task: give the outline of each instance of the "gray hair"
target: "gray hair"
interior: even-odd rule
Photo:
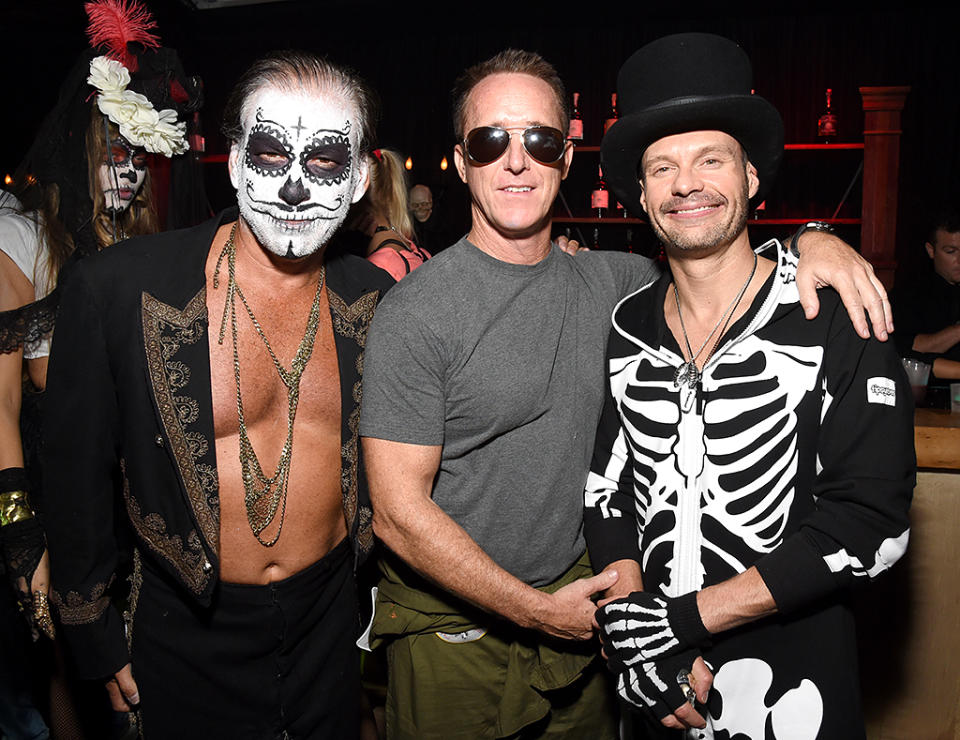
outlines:
[[[339,94],[356,105],[358,118],[359,149],[361,153],[369,152],[373,145],[379,110],[378,100],[373,90],[350,68],[341,66],[308,52],[291,50],[283,50],[270,53],[254,62],[244,73],[234,86],[227,101],[221,131],[231,143],[240,141],[242,134],[242,117],[245,104],[258,91],[269,86],[296,92],[305,88]]]

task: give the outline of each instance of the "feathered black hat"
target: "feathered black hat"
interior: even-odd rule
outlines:
[[[153,31],[155,24],[149,12],[136,0],[98,0],[85,5],[90,24],[87,33],[92,46],[80,55],[61,85],[57,103],[45,118],[30,148],[18,168],[16,180],[29,188],[16,194],[30,207],[29,185],[36,182],[45,187],[55,183],[59,188],[59,218],[73,237],[76,249],[83,253],[95,252],[97,247],[90,223],[92,212],[88,183],[88,166],[85,139],[90,122],[91,106],[99,105],[102,111],[117,123],[100,102],[104,97],[143,96],[149,106],[162,117],[166,111],[167,125],[162,131],[175,127],[179,134],[147,141],[151,132],[140,130],[131,134],[120,125],[121,132],[131,143],[144,146],[149,151],[170,156],[186,150],[183,127],[184,117],[202,106],[202,87],[199,78],[186,76],[175,50],[162,47]],[[104,58],[115,69],[121,64],[129,78],[128,84],[108,89],[98,87],[92,64],[104,68]],[[171,177],[173,183],[184,179],[198,183],[199,190],[190,185],[190,200],[204,199],[200,174],[189,174],[185,178]],[[179,170],[200,167],[195,163],[177,164],[175,156],[173,167]]]

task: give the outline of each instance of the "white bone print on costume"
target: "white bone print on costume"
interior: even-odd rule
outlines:
[[[769,719],[774,739],[779,740],[816,740],[823,718],[823,699],[817,686],[808,679],[801,679],[799,683],[767,706],[766,702],[774,698],[767,695],[773,683],[773,670],[765,661],[754,658],[745,658],[725,663],[715,675],[713,689],[722,699],[722,711],[711,718],[710,725],[714,732],[707,731],[698,735],[706,740],[715,737],[715,732],[726,731],[729,737],[744,737],[758,740],[767,737],[765,729]]]
[[[638,498],[638,516],[650,527],[644,553],[643,571],[653,557],[666,563],[667,582],[648,586],[671,596],[702,588],[704,580],[704,550],[727,565],[731,574],[741,572],[758,556],[772,551],[781,543],[793,500],[797,463],[797,406],[816,385],[823,354],[822,348],[774,344],[752,335],[718,357],[706,369],[702,386],[708,400],[701,415],[695,407],[682,413],[677,391],[665,372],[652,381],[648,367],[638,372],[641,363],[651,363],[649,356],[628,358],[611,380],[615,397],[620,397],[623,424],[639,478],[646,476],[647,494]],[[709,531],[723,531],[723,543],[712,541]],[[665,436],[657,436],[657,430],[666,430]],[[658,527],[657,517],[666,517]],[[629,384],[626,394],[618,391]]]

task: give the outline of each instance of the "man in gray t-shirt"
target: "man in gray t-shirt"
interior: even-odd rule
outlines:
[[[651,261],[620,253],[588,253],[574,257],[554,248],[538,264],[511,264],[493,258],[464,238],[429,262],[424,277],[417,270],[398,284],[385,298],[368,341],[361,429],[364,436],[440,448],[440,464],[433,487],[433,500],[500,566],[532,587],[555,582],[583,553],[581,489],[603,396],[602,359],[613,303],[658,275]]]
[[[609,691],[593,644],[594,594],[611,592],[619,577],[613,568],[591,578],[582,537],[582,494],[602,398],[604,349],[612,310],[618,299],[654,278],[655,267],[649,260],[631,255],[592,252],[571,256],[549,242],[552,204],[573,157],[565,138],[568,120],[563,87],[552,67],[536,54],[510,50],[466,71],[455,90],[456,166],[471,192],[473,221],[469,235],[404,279],[381,302],[367,338],[360,428],[374,508],[374,531],[392,552],[383,558],[372,641],[388,645],[390,671],[387,704],[388,737],[431,739],[507,737],[533,725],[547,734],[566,727],[566,737],[611,738],[616,732]],[[864,269],[844,252],[830,251],[819,263],[826,273],[843,262],[841,278],[854,285],[850,273]],[[865,295],[873,289],[867,272],[858,286]],[[817,278],[810,276],[806,288],[807,304]],[[862,334],[867,329],[860,309],[856,309]]]

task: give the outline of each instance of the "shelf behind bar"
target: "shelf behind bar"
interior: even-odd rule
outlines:
[[[838,150],[864,150],[864,143],[836,143],[834,144],[813,143],[809,144],[784,144],[784,150],[808,150],[815,151]]]
[[[785,144],[783,149],[793,151],[816,151],[839,150],[864,150],[864,143],[849,142],[851,143],[807,143]],[[575,145],[575,151],[590,152],[600,152],[600,145]]]
[[[616,225],[620,224],[627,225],[646,225],[648,221],[641,219],[634,218],[612,217],[599,218],[593,217],[584,217],[554,216],[551,220],[555,223],[586,224],[611,225]],[[801,222],[806,223],[807,219]]]
[[[825,222],[832,225],[855,226],[862,224],[862,219],[858,218],[814,218],[776,218],[753,220],[748,220],[748,224],[760,226],[765,225],[801,225],[815,220]]]
[[[747,224],[756,226],[773,225],[801,225],[813,220],[823,221],[832,225],[853,226],[861,225],[862,221],[858,218],[815,219],[811,218],[769,218],[771,219],[749,220]],[[603,218],[558,216],[553,217],[552,222],[557,223],[582,224],[615,225],[621,224],[628,225],[647,225],[647,220],[632,218],[610,217]]]

